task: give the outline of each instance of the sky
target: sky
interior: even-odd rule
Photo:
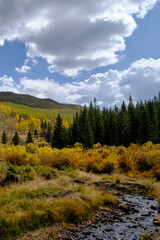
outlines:
[[[113,106],[115,105],[120,106],[123,100],[127,102],[130,94],[135,102],[138,100],[151,99],[159,94],[160,88],[160,0],[47,0],[0,0],[0,91],[9,91],[17,93],[23,93],[42,98],[49,98],[59,102],[77,104],[81,105],[88,104],[96,98],[100,108]]]

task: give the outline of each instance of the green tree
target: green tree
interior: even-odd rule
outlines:
[[[138,133],[138,137],[137,139],[140,144],[144,144],[145,143],[149,140],[148,132],[149,126],[149,121],[147,111],[142,101],[139,102],[141,103],[137,102],[136,109],[137,113],[137,117]]]
[[[12,139],[12,142],[16,147],[19,143],[20,139],[18,134],[17,131],[16,131]]]
[[[147,110],[149,118],[148,132],[149,136],[149,140],[156,144],[157,142],[158,144],[159,135],[158,122],[156,116],[155,103],[154,105],[153,101],[148,101],[147,104]]]
[[[79,120],[79,116],[77,112],[76,111],[76,115],[73,119],[73,123],[71,127],[71,133],[72,139],[71,140],[71,144],[73,144],[80,141],[80,133]]]
[[[49,123],[48,124],[45,136],[47,142],[50,143],[51,141],[52,129],[52,125],[53,124]]]
[[[34,131],[34,137],[38,138],[38,132],[36,128]]]
[[[97,105],[97,108],[95,104],[96,109],[95,107],[94,112],[95,123],[94,136],[94,141],[95,143],[99,143],[104,144],[104,127],[102,115]]]
[[[63,125],[63,121],[59,113],[58,116],[56,120],[54,128],[52,137],[51,142],[52,149],[53,147],[58,148],[60,149],[66,146],[67,142],[67,132],[64,126]]]
[[[83,111],[82,109],[79,117],[79,124],[80,132],[79,130],[80,138],[80,143],[82,143],[84,147],[89,148],[91,148],[93,146],[94,140],[94,135],[92,130],[91,127],[88,117],[88,114],[86,106],[84,106]]]
[[[34,141],[31,133],[29,129],[29,131],[27,135],[26,144],[30,143],[34,143]]]
[[[137,119],[135,105],[134,107],[133,101],[131,95],[129,97],[128,112],[128,130],[129,138],[129,142],[132,143],[136,142],[138,134],[138,130]]]
[[[8,142],[8,139],[6,134],[4,130],[3,132],[2,137],[2,143],[5,144]]]
[[[123,103],[122,103],[120,111],[117,118],[118,122],[117,120],[118,128],[118,139],[119,139],[118,141],[120,145],[123,145],[128,146],[129,144],[129,140],[128,121],[129,123],[128,118],[128,114],[124,100]]]

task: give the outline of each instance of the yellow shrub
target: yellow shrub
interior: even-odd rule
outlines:
[[[129,155],[123,154],[125,155],[121,155],[118,160],[118,164],[119,168],[123,169],[125,171],[129,171],[133,169],[133,162],[131,158],[130,159]]]
[[[39,159],[42,164],[51,166],[55,156],[55,151],[54,151],[49,147],[42,147],[44,148],[40,148],[39,155]]]
[[[44,147],[48,145],[49,144],[45,141],[42,141],[38,142],[38,144],[39,147]]]
[[[13,145],[6,147],[4,150],[4,161],[9,162],[14,165],[26,165],[28,164],[27,153],[24,147],[20,146],[14,146]]]
[[[26,151],[29,153],[38,153],[39,151],[39,150],[38,146],[33,143],[28,143],[26,146]]]

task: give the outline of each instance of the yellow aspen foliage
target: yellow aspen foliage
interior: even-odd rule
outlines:
[[[32,132],[36,129],[38,130],[36,131],[40,131],[40,126],[41,122],[40,119],[38,119],[31,117],[29,120],[28,125],[31,132]]]

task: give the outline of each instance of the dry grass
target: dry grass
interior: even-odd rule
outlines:
[[[82,149],[78,144],[75,148],[58,150],[47,147],[40,148],[32,144],[25,147],[7,145],[5,146],[0,146],[0,182],[3,187],[0,188],[0,239],[15,239],[19,233],[28,231],[45,226],[49,226],[57,222],[80,222],[87,218],[92,211],[99,209],[100,206],[107,206],[111,207],[116,205],[118,201],[115,197],[102,190],[96,190],[93,183],[108,180],[114,183],[137,183],[145,186],[149,189],[154,189],[154,193],[160,202],[160,183],[158,177],[160,162],[160,145],[153,145],[149,143],[141,146],[133,144],[128,148],[122,147],[102,147],[98,145],[93,149],[87,150]],[[17,179],[16,184],[12,179]]]

